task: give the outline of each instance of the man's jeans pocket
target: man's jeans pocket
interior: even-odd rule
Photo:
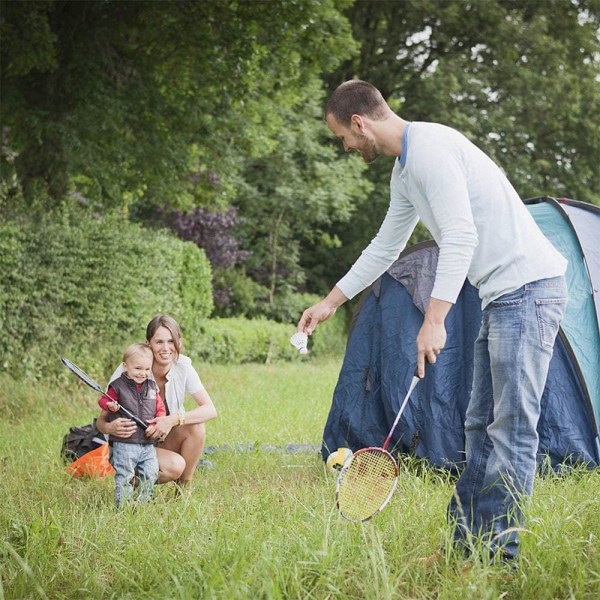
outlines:
[[[541,299],[535,300],[536,310],[541,345],[551,348],[553,347],[564,312],[567,301],[567,297],[563,298]]]

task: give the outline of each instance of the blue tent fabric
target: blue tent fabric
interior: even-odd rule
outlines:
[[[588,270],[596,311],[596,315],[600,317],[600,245],[597,240],[600,236],[600,209],[592,205],[574,201],[564,200],[560,202],[560,207],[564,210],[577,234],[577,236],[581,242],[583,256],[588,266]]]
[[[430,294],[438,249],[432,241],[406,250],[389,270],[363,296],[352,326],[344,360],[323,434],[322,455],[324,459],[339,447],[349,447],[354,451],[365,446],[380,446],[387,435],[414,374],[416,357],[415,340],[423,320],[424,303],[423,294]],[[470,393],[473,368],[473,351],[481,320],[480,300],[474,287],[466,282],[446,321],[447,343],[436,364],[428,366],[424,380],[418,384],[392,438],[391,446],[395,452],[411,454],[442,468],[455,470],[461,468],[464,457],[464,420]],[[580,336],[579,343],[594,353],[597,375],[600,339],[587,329],[570,329],[570,322],[556,342],[542,403],[542,413],[538,426],[540,441],[538,457],[540,465],[548,460],[554,468],[571,463],[600,464],[598,441],[598,423],[589,390],[594,384],[594,375],[588,379],[590,365],[581,368],[570,335]],[[529,207],[544,215],[568,242],[580,241],[575,234],[563,230],[572,228],[568,220],[560,216],[561,226],[547,210],[559,211],[554,203],[535,201]],[[594,302],[593,294],[583,293],[578,310],[589,311]],[[576,278],[581,275],[576,257],[569,254],[569,269],[574,269]],[[572,245],[568,252],[582,255]],[[544,232],[554,242],[555,233]],[[557,244],[564,252],[565,245]]]
[[[562,329],[574,355],[575,362],[582,371],[584,391],[593,413],[595,422],[600,424],[600,330],[598,318],[597,304],[599,294],[595,294],[593,276],[597,287],[600,282],[600,261],[598,261],[598,235],[600,231],[600,210],[584,209],[576,205],[569,205],[565,199],[562,205],[551,199],[539,199],[528,204],[528,208],[542,230],[560,252],[568,258],[567,283],[569,291],[569,300],[562,325]]]

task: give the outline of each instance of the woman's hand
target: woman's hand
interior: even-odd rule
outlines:
[[[149,427],[146,429],[145,436],[154,441],[164,441],[177,421],[171,414],[167,416],[157,417],[149,420],[148,423]]]
[[[103,432],[121,438],[128,438],[133,435],[137,428],[136,423],[132,420],[127,418],[119,417],[113,421],[105,423],[103,428]]]

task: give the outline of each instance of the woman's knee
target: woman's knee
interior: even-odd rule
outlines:
[[[173,452],[169,452],[168,456],[163,453],[159,456],[159,483],[164,483],[179,479],[186,467],[186,462],[182,455]]]

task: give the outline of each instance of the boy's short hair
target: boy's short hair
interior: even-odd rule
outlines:
[[[139,354],[147,355],[153,358],[153,353],[149,346],[144,343],[135,343],[128,346],[125,350],[123,354],[123,362],[126,362],[132,357]]]

